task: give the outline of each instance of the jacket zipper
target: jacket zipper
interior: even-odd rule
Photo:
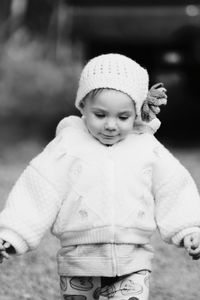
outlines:
[[[115,241],[115,226],[114,219],[115,221],[114,210],[114,186],[115,174],[114,170],[115,170],[114,166],[113,155],[113,147],[115,146],[110,146],[112,147],[108,147],[109,154],[110,170],[109,174],[110,176],[110,181],[111,187],[110,191],[111,195],[110,201],[111,213],[111,228],[113,236],[111,243],[112,254],[113,268],[113,276],[117,276],[118,272],[117,255],[117,253]]]
[[[112,241],[111,239],[112,244],[113,243],[115,243],[115,237],[114,220],[114,206],[113,202],[114,194],[114,163],[112,158],[113,152],[112,146],[110,147],[108,147],[109,155],[109,168],[110,186],[110,199],[111,221]]]
[[[117,276],[118,274],[118,269],[117,258],[117,254],[116,245],[114,242],[112,245],[112,254],[113,268],[113,276]]]

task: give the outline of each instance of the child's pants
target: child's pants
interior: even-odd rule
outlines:
[[[103,300],[112,298],[112,300],[147,300],[149,293],[149,282],[150,272],[146,270],[141,271],[137,272],[131,274],[114,278],[102,277],[74,277],[60,276],[60,283],[62,300]]]

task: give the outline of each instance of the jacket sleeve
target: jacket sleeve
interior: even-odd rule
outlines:
[[[155,199],[155,216],[158,228],[164,241],[180,246],[183,239],[187,234],[194,232],[200,232],[200,197],[195,183],[190,174],[184,166],[162,145],[158,142],[154,150],[155,158],[155,162],[153,174],[153,191]]]
[[[56,138],[35,158],[30,163],[16,182],[9,195],[4,208],[0,215],[0,238],[10,242],[18,254],[24,253],[37,247],[46,230],[52,226],[58,213],[67,189],[67,184],[62,178],[66,178],[65,174],[67,166],[64,162],[65,154],[59,146],[60,140]]]
[[[51,184],[40,175],[37,170],[30,166],[28,166],[17,181],[10,193],[4,209],[0,215],[0,237],[12,244],[18,254],[21,254],[29,250],[36,248],[47,229],[52,225],[59,208],[58,204],[60,200],[58,194]]]

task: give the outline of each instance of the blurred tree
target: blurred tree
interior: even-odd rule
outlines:
[[[26,12],[28,1],[26,0],[13,0],[11,1],[10,12],[10,31],[12,35],[12,32],[17,30],[22,24]]]
[[[70,29],[70,20],[66,4],[63,0],[51,1],[45,0],[41,1],[35,0],[11,0],[7,9],[7,18],[4,23],[4,37],[1,41],[0,64],[0,133],[10,131],[12,137],[17,132],[25,134],[29,136],[36,133],[45,136],[53,135],[57,122],[63,117],[70,114],[76,113],[74,106],[74,99],[78,77],[80,73],[80,60],[76,58],[82,56],[76,55],[79,51],[74,49],[67,38],[67,33]]]

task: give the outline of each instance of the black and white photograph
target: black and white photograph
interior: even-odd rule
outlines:
[[[26,0],[1,0],[0,6],[0,300],[197,300],[200,296],[200,145],[200,0]]]

